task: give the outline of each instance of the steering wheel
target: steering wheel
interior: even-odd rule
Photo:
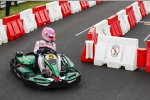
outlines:
[[[57,52],[51,48],[44,47],[40,47],[39,49],[39,53],[52,54],[56,55],[57,57]]]

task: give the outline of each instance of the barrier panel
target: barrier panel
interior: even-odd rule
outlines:
[[[117,13],[118,17],[118,19],[120,22],[121,29],[123,33],[124,36],[130,29],[130,26],[127,15],[126,14],[126,10],[122,10]]]
[[[146,14],[149,14],[150,12],[150,1],[143,1],[146,11]]]
[[[59,4],[61,7],[61,9],[63,17],[67,17],[67,16],[71,15],[71,7],[69,2],[67,1],[60,2],[59,0]]]
[[[2,20],[0,18],[0,45],[3,43],[7,43],[8,41],[6,30],[6,25],[4,25],[2,24]]]
[[[128,16],[128,20],[130,25],[130,29],[134,27],[136,24],[136,19],[134,14],[133,7],[131,5],[125,8],[127,16]]]
[[[68,1],[70,2],[71,12],[73,14],[77,12],[81,11],[81,7],[79,1]]]
[[[88,1],[89,5],[89,7],[95,6],[96,5],[96,1]]]
[[[85,43],[87,45],[85,45],[81,55],[81,61],[84,62],[93,62],[94,61],[95,49],[95,45],[97,42],[97,36],[98,36],[96,32],[96,28],[94,27],[92,27],[89,31],[87,35],[87,39]]]
[[[136,22],[138,23],[142,18],[142,16],[140,12],[139,5],[138,7],[138,2],[136,2],[132,4],[135,17],[136,17]]]
[[[94,64],[95,65],[101,66],[106,63],[108,67],[113,68],[117,68],[117,69],[121,67],[122,66],[124,66],[126,70],[134,71],[137,67],[136,66],[137,51],[136,53],[138,46],[138,39],[124,38],[120,37],[104,36],[99,35],[98,37],[98,41],[95,47],[95,51]]]
[[[98,4],[102,3],[102,0],[96,0],[96,4]]]
[[[108,20],[104,20],[100,22],[93,26],[96,27],[96,33],[99,35],[111,36],[110,30],[110,26],[108,24]]]
[[[57,1],[53,1],[55,2],[51,2],[46,4],[46,8],[49,12],[50,21],[53,22],[63,18],[62,12],[61,11],[61,7],[59,6],[59,2]]]
[[[138,3],[142,17],[143,19],[146,15],[146,11],[143,1],[138,1]]]
[[[81,0],[80,2],[79,0],[82,10],[84,10],[88,8],[89,8],[89,4],[88,1],[84,0]]]
[[[23,24],[25,32],[26,33],[28,33],[32,31],[37,28],[37,24],[35,19],[35,15],[32,13],[32,9],[29,9],[25,10],[21,12],[20,13],[20,19],[24,20],[23,21]]]
[[[46,9],[46,5],[43,5],[39,6],[32,8],[34,15],[35,13],[35,18],[37,23],[37,27],[39,27],[50,23],[50,20],[48,10]]]
[[[150,72],[150,40],[148,40],[147,43],[147,51],[146,64],[146,72]]]
[[[137,51],[137,67],[141,68],[146,66],[146,62],[147,50],[146,48],[138,48]]]
[[[108,24],[110,27],[111,36],[117,36],[121,37],[123,33],[122,32],[120,25],[120,21],[118,19],[118,15],[114,15],[110,17],[106,20],[108,20]]]
[[[16,38],[18,38],[22,35],[24,35],[25,31],[24,33],[23,20],[20,19],[20,15],[18,14],[15,15],[3,18],[3,24],[6,25],[6,31],[8,39],[8,40],[12,40]]]

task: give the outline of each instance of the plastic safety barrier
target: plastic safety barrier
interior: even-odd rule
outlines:
[[[96,4],[98,4],[102,3],[102,0],[96,0]]]
[[[142,17],[143,19],[146,15],[146,11],[143,1],[138,1],[138,3]]]
[[[95,45],[97,42],[97,36],[98,36],[96,32],[96,28],[94,27],[92,27],[89,31],[87,35],[87,39],[85,43],[87,44],[84,46],[83,52],[82,50],[81,61],[84,62],[93,62],[94,61],[95,49]]]
[[[60,2],[59,0],[59,4],[61,7],[61,9],[63,17],[67,17],[67,16],[71,15],[71,7],[69,2],[68,1]]]
[[[20,15],[18,14],[15,15],[3,18],[3,24],[6,25],[6,31],[8,39],[8,40],[12,40],[16,38],[18,38],[25,33],[24,30],[23,24],[23,20],[20,19]]]
[[[81,0],[80,2],[79,0],[82,10],[84,10],[88,8],[89,8],[89,4],[88,1],[84,0]]]
[[[77,12],[81,11],[81,7],[79,1],[68,1],[70,2],[71,10],[72,15],[73,14]]]
[[[25,32],[26,33],[28,33],[32,31],[37,28],[37,24],[35,19],[35,15],[32,13],[32,9],[29,9],[25,10],[21,12],[20,13],[20,19],[24,20],[23,21],[23,24]]]
[[[96,27],[96,33],[99,35],[111,36],[110,30],[110,26],[108,24],[108,20],[104,20],[100,22],[93,26]]]
[[[46,5],[41,5],[43,6],[39,6],[32,8],[34,15],[35,13],[35,18],[37,23],[37,27],[39,27],[46,24],[49,24],[50,22],[49,14],[47,8],[46,10]]]
[[[120,37],[104,36],[100,36],[99,34],[98,39],[98,41],[95,47],[95,51],[94,64],[95,65],[101,66],[106,63],[108,67],[113,68],[117,68],[117,69],[121,67],[122,66],[124,66],[126,70],[135,71],[133,70],[137,69],[136,65],[136,61],[137,51],[136,53],[138,46],[138,39],[124,38]]]
[[[150,72],[150,40],[148,40],[147,43],[147,51],[146,64],[146,72]]]
[[[3,43],[7,43],[8,41],[6,30],[6,26],[2,24],[2,20],[0,18],[0,45]]]
[[[55,2],[48,3],[46,4],[46,8],[49,12],[50,21],[53,22],[63,18],[61,10],[61,6],[60,8],[59,3],[58,1],[53,1]]]
[[[130,29],[130,25],[126,14],[126,10],[122,10],[117,13],[118,17],[118,19],[120,22],[121,29],[123,33],[124,36]]]
[[[136,2],[132,4],[135,17],[136,17],[136,22],[138,23],[142,18],[138,4],[138,2]]]
[[[150,12],[150,1],[143,1],[146,11],[146,14],[149,14]]]
[[[133,9],[133,6],[129,5],[131,6],[129,6],[125,8],[127,16],[128,16],[128,20],[130,25],[130,28],[133,28],[136,24],[136,20]]]
[[[118,19],[118,15],[114,15],[112,16],[107,19],[108,21],[108,25],[110,25],[110,28],[111,36],[122,36],[122,31],[120,25],[120,21]]]
[[[147,49],[145,48],[138,48],[137,51],[137,67],[141,68],[146,66],[146,61],[147,53]]]
[[[96,5],[96,1],[88,1],[89,5],[89,7],[95,6]]]

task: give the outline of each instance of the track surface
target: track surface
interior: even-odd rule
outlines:
[[[40,34],[43,27],[36,30],[31,33],[24,36],[20,38],[1,46],[0,47],[0,54],[1,52],[0,61],[0,100],[149,100],[150,94],[149,96],[150,90],[150,74],[146,73],[143,71],[139,70],[132,72],[121,69],[119,70],[108,68],[105,66],[101,67],[93,66],[93,64],[85,63],[80,63],[80,57],[84,44],[87,31],[77,37],[74,36],[80,32],[94,24],[114,14],[127,6],[133,2],[106,2],[86,10],[73,15],[69,17],[46,26],[50,26],[56,30],[57,36],[56,45],[57,43],[57,51],[65,53],[75,64],[77,68],[82,74],[82,79],[79,85],[73,88],[65,89],[55,89],[47,91],[40,90],[29,88],[23,85],[22,82],[15,77],[10,70],[9,64],[9,60],[14,57],[14,53],[18,50],[22,50],[26,53],[33,50],[34,44],[37,40],[42,39]],[[135,28],[125,35],[125,37],[131,37],[140,39],[140,47],[145,47],[145,43],[143,41],[145,37],[149,34],[149,26],[144,26],[143,24],[139,23]],[[150,19],[150,15],[143,19],[147,21]]]

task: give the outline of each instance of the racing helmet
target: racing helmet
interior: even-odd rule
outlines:
[[[53,29],[49,27],[45,27],[44,29],[43,27],[42,34],[43,39],[49,42],[51,42],[55,41],[55,34],[56,34],[54,30],[55,29]]]

